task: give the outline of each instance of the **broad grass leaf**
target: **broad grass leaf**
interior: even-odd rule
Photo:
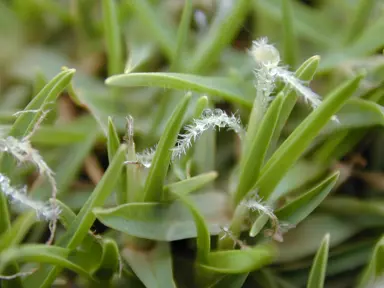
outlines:
[[[307,288],[323,288],[326,274],[326,270],[328,258],[329,243],[330,239],[330,235],[326,234],[322,241],[320,246],[317,252],[310,272],[308,281],[307,286]]]
[[[189,210],[179,200],[172,203],[163,203],[149,202],[131,203],[107,209],[98,208],[93,211],[96,216],[104,225],[132,236],[159,241],[174,241],[184,239],[197,237],[194,220]],[[190,196],[196,206],[207,222],[210,234],[215,235],[221,231],[220,226],[228,223],[225,213],[225,200],[221,194],[217,193],[206,193],[199,195],[194,195]]]

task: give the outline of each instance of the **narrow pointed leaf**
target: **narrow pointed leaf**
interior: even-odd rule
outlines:
[[[113,188],[119,176],[125,160],[126,146],[122,145],[116,154],[113,160],[105,173],[93,192],[76,217],[63,237],[58,242],[59,245],[70,249],[75,249],[84,239],[88,234],[88,232],[96,218],[92,212],[92,209],[102,205],[113,190]],[[26,286],[28,287],[50,287],[60,271],[60,269],[56,267],[45,267],[27,278],[31,280],[25,282],[32,286]]]
[[[284,62],[291,67],[295,67],[297,56],[297,50],[298,46],[296,41],[297,41],[295,34],[293,21],[292,6],[291,0],[284,0],[282,4],[283,28],[284,51]]]
[[[183,54],[185,51],[186,43],[188,38],[190,26],[192,18],[193,10],[192,0],[187,0],[184,2],[184,6],[177,34],[177,41],[176,48],[170,69],[170,71],[179,71],[181,66],[182,68]]]
[[[249,106],[253,103],[248,93],[253,87],[248,83],[238,83],[229,78],[219,77],[197,76],[197,75],[177,73],[172,73],[153,72],[149,73],[134,73],[118,75],[110,77],[106,80],[106,84],[111,86],[126,87],[148,87],[170,88],[180,90],[191,90],[200,93],[207,93],[213,96],[217,96],[229,101],[243,105]]]
[[[106,39],[108,66],[108,75],[112,75],[117,74],[122,72],[123,68],[123,57],[122,44],[119,26],[118,19],[116,11],[116,5],[115,0],[103,0],[102,2],[104,33]]]
[[[352,95],[358,87],[359,83],[363,76],[359,75],[343,84],[327,96],[323,103],[310,114],[295,130],[284,142],[272,156],[262,170],[256,187],[260,189],[260,196],[268,198],[274,189],[290,168],[300,157],[305,149],[332,117]]]
[[[330,236],[329,234],[326,234],[322,241],[320,246],[317,252],[310,272],[308,281],[307,286],[307,288],[323,288],[324,286],[324,282],[326,274],[326,270],[328,259],[329,242]]]
[[[373,287],[381,287],[376,285],[380,285],[382,278],[384,275],[384,236],[378,242],[375,247],[373,254],[369,263],[365,269],[364,269],[363,273],[360,277],[359,282],[357,286],[358,288]]]
[[[288,222],[289,224],[296,225],[306,218],[325,198],[329,193],[336,183],[339,175],[338,172],[329,177],[312,189],[304,194],[293,200],[286,205],[279,209],[275,211],[275,214],[280,221]]]
[[[200,42],[192,59],[191,60],[191,66],[190,70],[194,73],[198,73],[209,68],[212,63],[218,58],[223,48],[233,41],[241,26],[247,14],[248,8],[251,3],[247,0],[238,0],[231,2],[219,2],[219,7],[218,12],[212,23],[208,32]]]
[[[218,176],[217,172],[214,171],[202,174],[177,182],[168,185],[164,187],[164,191],[169,194],[170,199],[171,198],[175,198],[176,197],[171,194],[177,194],[186,195],[197,190],[198,190],[203,187],[207,184],[215,180]]]
[[[254,185],[258,179],[259,173],[264,163],[264,159],[274,132],[278,120],[284,97],[284,93],[280,93],[268,109],[257,131],[254,131],[255,135],[247,134],[247,144],[246,151],[242,157],[240,167],[239,184],[235,196],[235,203],[238,204]]]
[[[144,189],[144,201],[148,202],[162,199],[164,195],[162,190],[165,177],[166,177],[172,154],[172,149],[176,142],[178,134],[182,126],[183,120],[191,97],[190,93],[182,99],[169,120],[157,146],[156,150],[146,181]]]
[[[107,142],[108,158],[111,162],[120,145],[120,140],[114,124],[111,118],[109,118],[108,121],[108,133]],[[126,171],[125,167],[124,167],[118,180],[117,179],[116,191],[116,195],[117,203],[119,204],[123,204],[128,202],[126,180]]]

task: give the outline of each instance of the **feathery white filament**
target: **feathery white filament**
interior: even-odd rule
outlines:
[[[213,110],[207,109],[202,112],[202,117],[198,119],[194,119],[192,124],[185,126],[186,134],[180,134],[175,148],[172,149],[172,159],[174,160],[184,155],[187,151],[198,138],[206,131],[210,129],[221,128],[227,128],[234,131],[235,133],[239,134],[243,132],[243,127],[242,127],[239,119],[235,115],[229,116],[223,111],[220,109],[215,109]]]
[[[269,44],[267,38],[261,38],[260,40],[254,41],[250,52],[256,64],[255,74],[257,83],[256,84],[258,91],[263,90],[264,98],[263,103],[268,101],[271,93],[274,88],[274,84],[277,78],[281,80],[288,85],[304,98],[306,102],[310,104],[313,109],[317,108],[321,103],[321,98],[309,88],[303,85],[304,82],[295,77],[293,73],[283,67],[279,66],[281,60],[279,52],[273,45]],[[259,92],[258,95],[262,95]]]
[[[232,130],[236,133],[241,135],[244,131],[239,118],[234,115],[228,116],[225,112],[220,109],[207,109],[203,111],[201,118],[197,119],[193,119],[193,123],[184,127],[186,134],[180,134],[175,147],[172,150],[172,160],[175,160],[186,154],[189,148],[191,148],[194,142],[206,131],[210,129],[221,128],[227,128],[228,130]],[[136,154],[137,162],[144,166],[144,167],[149,168],[151,165],[154,155],[156,151],[156,147],[145,150],[143,153]],[[133,162],[127,161],[125,162],[129,164]]]
[[[57,216],[60,212],[58,208],[46,203],[41,202],[30,199],[27,195],[26,187],[19,189],[12,187],[10,183],[10,179],[6,176],[0,173],[0,186],[3,194],[4,194],[9,198],[12,203],[20,205],[20,206],[32,209],[35,211],[38,219],[43,219],[48,221],[56,219]]]

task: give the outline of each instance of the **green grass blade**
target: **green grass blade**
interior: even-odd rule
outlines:
[[[248,95],[246,90],[248,84],[248,87],[253,88],[247,83],[238,83],[229,78],[219,77],[207,77],[188,74],[176,73],[168,73],[155,72],[151,73],[134,73],[112,76],[105,81],[107,85],[123,87],[149,87],[170,88],[180,90],[191,90],[200,93],[208,93],[214,96],[218,96],[228,101],[246,106],[250,106],[252,104],[252,100]]]
[[[182,99],[167,123],[165,130],[159,141],[146,181],[144,189],[144,201],[147,202],[159,200],[163,199],[163,184],[170,164],[172,153],[171,149],[174,147],[178,135],[183,123],[183,119],[187,110],[188,105],[192,95],[188,94]]]
[[[255,271],[266,265],[270,264],[276,256],[276,251],[274,247],[270,245],[258,245],[248,249],[236,250],[220,251],[212,252],[208,254],[208,260],[207,264],[202,263],[197,264],[210,271],[226,274],[238,274]]]
[[[6,250],[0,254],[0,273],[3,271],[5,266],[9,263],[15,261],[42,263],[47,263],[56,265],[60,267],[69,269],[77,273],[82,276],[92,279],[88,272],[81,267],[68,260],[67,260],[70,250],[64,248],[52,246],[43,245],[39,244],[30,244],[26,245],[23,245],[19,247],[11,248]]]
[[[177,182],[168,185],[164,187],[164,191],[170,195],[167,197],[174,198],[171,194],[179,194],[184,195],[184,196],[197,190],[198,190],[203,187],[207,184],[213,181],[217,178],[218,174],[216,171],[206,173],[202,174]]]
[[[103,287],[108,287],[112,278],[114,274],[118,269],[119,265],[119,248],[114,240],[110,239],[104,239],[102,243],[102,254],[100,262],[97,268],[93,273],[93,276],[101,282],[105,286]]]
[[[339,175],[338,172],[329,177],[312,189],[304,194],[293,200],[281,208],[275,211],[275,214],[280,221],[286,222],[293,225],[296,225],[306,218],[312,211],[316,209],[319,204],[324,200],[336,183]]]
[[[310,143],[317,135],[320,131],[328,122],[331,118],[343,105],[348,99],[355,92],[359,85],[360,81],[364,76],[359,75],[354,78],[344,83],[327,96],[323,103],[306,118],[284,142],[272,156],[262,170],[256,187],[260,189],[260,196],[263,197],[268,198],[274,189],[289,169],[298,159],[302,154]]]
[[[292,6],[291,0],[282,0],[282,13],[283,35],[283,45],[284,47],[283,52],[284,58],[284,62],[292,68],[294,68],[296,64],[298,49],[297,40],[295,35],[293,19]]]
[[[250,228],[249,234],[252,238],[253,237],[257,236],[266,224],[268,223],[269,219],[268,215],[264,214],[260,215],[259,215],[252,225],[251,230]]]
[[[113,75],[121,73],[123,70],[123,63],[124,65],[122,46],[121,35],[119,27],[118,19],[116,11],[116,5],[115,0],[103,0],[102,2],[104,33],[106,40],[107,51],[108,67],[108,75]]]
[[[196,243],[197,241],[197,258],[200,262],[205,263],[208,259],[208,254],[211,248],[210,239],[210,235],[207,224],[206,224],[205,220],[201,214],[196,208],[192,202],[184,195],[175,193],[174,195],[177,196],[190,211],[193,217],[196,226],[197,236]]]
[[[284,94],[280,93],[273,102],[267,111],[258,130],[253,134],[255,135],[247,134],[247,149],[241,159],[239,179],[238,185],[234,200],[235,204],[239,204],[243,198],[249,191],[256,182],[263,164],[264,164],[264,159],[266,154],[276,126],[284,98]]]
[[[118,150],[120,145],[120,140],[114,124],[111,118],[109,118],[108,121],[108,132],[107,143],[108,157],[109,161],[111,161]],[[126,171],[125,167],[124,167],[120,177],[119,178],[117,182],[116,190],[116,194],[117,204],[124,204],[128,202],[127,188],[126,183]]]
[[[29,231],[30,229],[36,221],[36,216],[34,211],[31,211],[18,216],[12,223],[11,227],[7,232],[0,235],[0,254],[4,250],[8,248],[18,244],[22,241]]]
[[[353,41],[359,37],[364,30],[369,20],[370,16],[371,13],[375,5],[376,0],[359,0],[354,14],[351,18],[351,23],[346,34],[346,41],[345,39],[346,44],[353,42]]]
[[[186,0],[184,3],[184,7],[179,26],[177,34],[177,41],[176,48],[172,62],[169,71],[179,71],[183,70],[182,68],[183,62],[183,58],[187,41],[188,40],[189,32],[193,11],[192,0]]]
[[[132,1],[131,4],[137,16],[143,24],[147,27],[148,32],[150,32],[152,36],[159,44],[164,53],[170,61],[174,56],[175,46],[176,48],[175,38],[176,32],[172,26],[168,25],[168,23],[162,19],[159,15],[151,5],[148,0],[143,0],[141,1]]]
[[[113,190],[114,187],[119,176],[125,160],[126,146],[122,145],[115,155],[113,160],[105,173],[88,200],[83,206],[76,218],[70,226],[65,235],[59,241],[59,245],[71,249],[75,249],[83,240],[88,234],[88,232],[93,223],[96,218],[92,212],[92,209],[99,206],[102,206],[106,199]],[[52,268],[46,267],[40,270],[36,273],[28,277],[31,280],[24,282],[33,287],[50,287],[60,271],[60,269],[56,267]]]
[[[122,258],[127,261],[134,272],[142,282],[146,288],[156,288],[165,287],[174,288],[176,287],[173,279],[172,255],[171,253],[170,244],[166,242],[157,242],[151,250],[145,251],[131,249],[127,247],[122,250]]]
[[[384,236],[378,242],[375,247],[369,263],[365,269],[360,277],[358,284],[356,287],[360,288],[371,287],[380,287],[375,285],[379,285],[380,281],[384,274],[384,263],[383,259],[384,251]]]
[[[219,2],[219,10],[208,32],[201,41],[196,50],[195,55],[191,60],[191,66],[189,70],[196,74],[208,69],[219,56],[222,49],[230,43],[239,31],[248,11],[249,4],[250,0],[239,0],[232,2]]]
[[[326,270],[328,258],[329,243],[330,235],[328,234],[327,233],[323,239],[318,251],[317,252],[310,272],[308,281],[307,286],[307,288],[323,288],[324,286],[324,282],[326,274]]]
[[[71,208],[66,205],[66,204],[59,200],[56,200],[57,205],[60,209],[59,220],[62,225],[63,225],[65,229],[68,229],[72,223],[76,219],[76,215],[72,210]]]
[[[183,239],[194,238],[197,236],[194,220],[188,208],[180,201],[177,200],[171,203],[147,202],[130,203],[111,208],[95,208],[93,211],[99,221],[105,225],[115,230],[120,231],[128,235],[140,238],[158,241],[165,241],[169,242]],[[216,235],[221,231],[219,226],[228,223],[228,217],[223,205],[227,204],[227,198],[219,193],[202,193],[188,196],[204,218],[208,226],[210,235]]]
[[[56,100],[57,96],[61,93],[70,82],[75,72],[75,69],[66,69],[60,73],[56,76],[47,84],[44,87],[31,101],[25,108],[24,110],[34,110],[43,108],[50,103]],[[38,120],[41,113],[22,113],[16,120],[12,127],[9,136],[20,137],[27,135],[31,131],[35,124]]]

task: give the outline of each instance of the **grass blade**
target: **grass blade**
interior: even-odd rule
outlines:
[[[92,214],[92,209],[99,206],[102,206],[106,199],[112,191],[119,176],[125,160],[126,146],[122,145],[116,154],[110,165],[88,200],[83,206],[76,218],[70,226],[65,235],[59,241],[59,245],[71,249],[75,249],[83,240],[86,236],[96,217]],[[28,287],[50,287],[60,271],[60,269],[56,267],[45,267],[34,274],[26,278],[25,284],[31,285]]]
[[[119,148],[120,144],[120,140],[118,134],[111,118],[109,118],[108,121],[108,132],[107,143],[108,157],[109,161],[113,161],[112,160]],[[126,180],[127,172],[125,167],[124,167],[118,180],[117,181],[116,192],[116,196],[117,204],[124,204],[128,202],[127,188],[126,184]]]
[[[167,124],[164,132],[158,144],[146,181],[144,189],[144,201],[147,202],[159,200],[163,199],[163,185],[171,159],[172,153],[171,149],[173,148],[176,142],[178,134],[182,126],[184,116],[187,110],[191,95],[189,94],[182,99],[169,120]]]
[[[294,68],[296,63],[297,58],[298,50],[297,40],[295,34],[293,20],[292,5],[291,0],[282,0],[282,9],[283,43],[284,47],[283,52],[284,58],[284,62],[292,68]]]
[[[220,8],[208,32],[202,40],[196,50],[195,55],[191,60],[191,66],[190,71],[195,74],[207,70],[219,56],[222,49],[232,41],[238,31],[239,31],[247,13],[250,1],[246,0],[236,0],[238,1],[224,2],[219,2]]]
[[[256,130],[254,135],[247,134],[247,142],[248,146],[246,151],[242,157],[240,165],[240,172],[238,185],[234,200],[235,204],[239,204],[243,198],[249,191],[256,182],[263,164],[264,164],[264,160],[278,120],[284,97],[284,93],[280,93],[273,102],[267,111],[258,130]]]
[[[209,172],[202,174],[174,183],[168,185],[164,187],[164,192],[169,193],[169,198],[175,198],[171,195],[173,194],[179,194],[186,195],[197,190],[198,190],[207,184],[213,181],[217,178],[218,174],[216,171],[211,171],[213,172]]]
[[[274,189],[289,169],[298,159],[302,154],[305,149],[332,117],[343,105],[347,100],[355,91],[358,87],[360,80],[364,77],[361,75],[358,76],[344,83],[326,97],[323,103],[306,118],[284,142],[272,156],[268,162],[261,171],[261,175],[256,185],[260,190],[260,196],[263,197],[268,198]]]
[[[324,287],[324,283],[328,258],[329,243],[330,235],[328,234],[327,233],[323,239],[318,251],[317,252],[310,272],[308,281],[307,286],[307,288],[322,288]]]
[[[112,76],[105,81],[107,85],[123,87],[150,87],[169,88],[181,90],[190,90],[201,93],[208,93],[215,96],[219,96],[226,100],[246,106],[250,106],[253,102],[248,95],[246,89],[238,87],[247,87],[247,83],[239,83],[235,82],[231,79],[222,77],[206,77],[189,74],[175,73],[164,73],[158,72],[156,73],[134,73]]]
[[[306,218],[325,198],[329,193],[336,183],[339,175],[338,171],[332,175],[319,184],[315,187],[306,193],[293,200],[289,203],[281,208],[275,211],[275,214],[280,221],[288,222],[289,224],[296,225]]]
[[[186,0],[184,3],[184,7],[179,26],[177,34],[177,41],[176,48],[172,62],[169,71],[178,71],[183,70],[182,68],[183,62],[182,64],[183,54],[185,51],[186,43],[188,38],[191,20],[192,19],[193,9],[192,0]]]
[[[109,76],[121,73],[123,70],[123,54],[121,36],[116,9],[116,5],[115,0],[103,0],[102,3],[103,16],[104,32],[106,40],[108,65],[108,74]]]

